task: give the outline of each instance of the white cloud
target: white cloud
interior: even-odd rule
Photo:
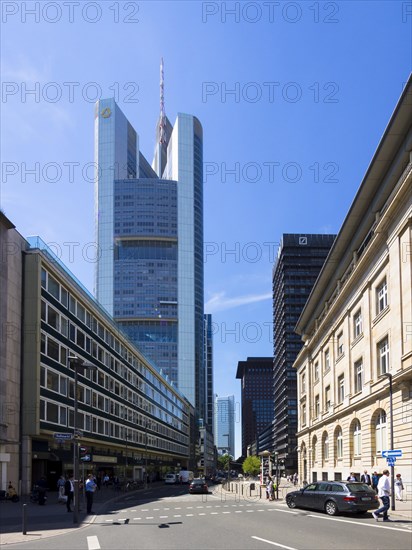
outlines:
[[[218,311],[222,311],[245,305],[262,301],[272,299],[272,293],[257,294],[247,295],[230,298],[226,297],[226,292],[220,292],[212,295],[210,299],[206,302],[205,307],[205,313],[214,313]]]

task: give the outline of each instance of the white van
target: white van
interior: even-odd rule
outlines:
[[[168,484],[175,484],[178,480],[178,478],[177,474],[171,473],[167,473],[165,477],[165,483]]]

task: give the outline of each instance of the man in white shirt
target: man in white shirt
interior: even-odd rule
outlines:
[[[387,513],[390,505],[390,501],[391,487],[389,477],[389,471],[384,469],[383,474],[379,480],[377,488],[378,490],[378,495],[382,502],[382,507],[371,514],[377,522],[380,514],[383,513],[383,521],[390,521]]]

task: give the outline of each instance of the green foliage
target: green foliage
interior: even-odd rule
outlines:
[[[227,470],[229,466],[228,464],[230,460],[233,460],[233,456],[232,458],[229,454],[225,454],[225,455],[218,456],[217,463],[218,461],[218,465],[221,470]]]
[[[255,456],[248,456],[244,461],[242,466],[244,474],[250,474],[248,475],[256,476],[260,471],[260,461],[259,457]]]

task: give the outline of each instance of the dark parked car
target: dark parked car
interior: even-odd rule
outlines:
[[[190,484],[189,489],[189,493],[192,494],[206,494],[209,492],[208,487],[204,479],[194,479]]]
[[[289,508],[293,508],[297,507],[321,510],[332,516],[340,512],[347,512],[364,513],[369,510],[373,510],[379,508],[379,500],[374,490],[366,484],[359,482],[329,481],[320,481],[309,484],[303,489],[286,494],[286,502]]]

